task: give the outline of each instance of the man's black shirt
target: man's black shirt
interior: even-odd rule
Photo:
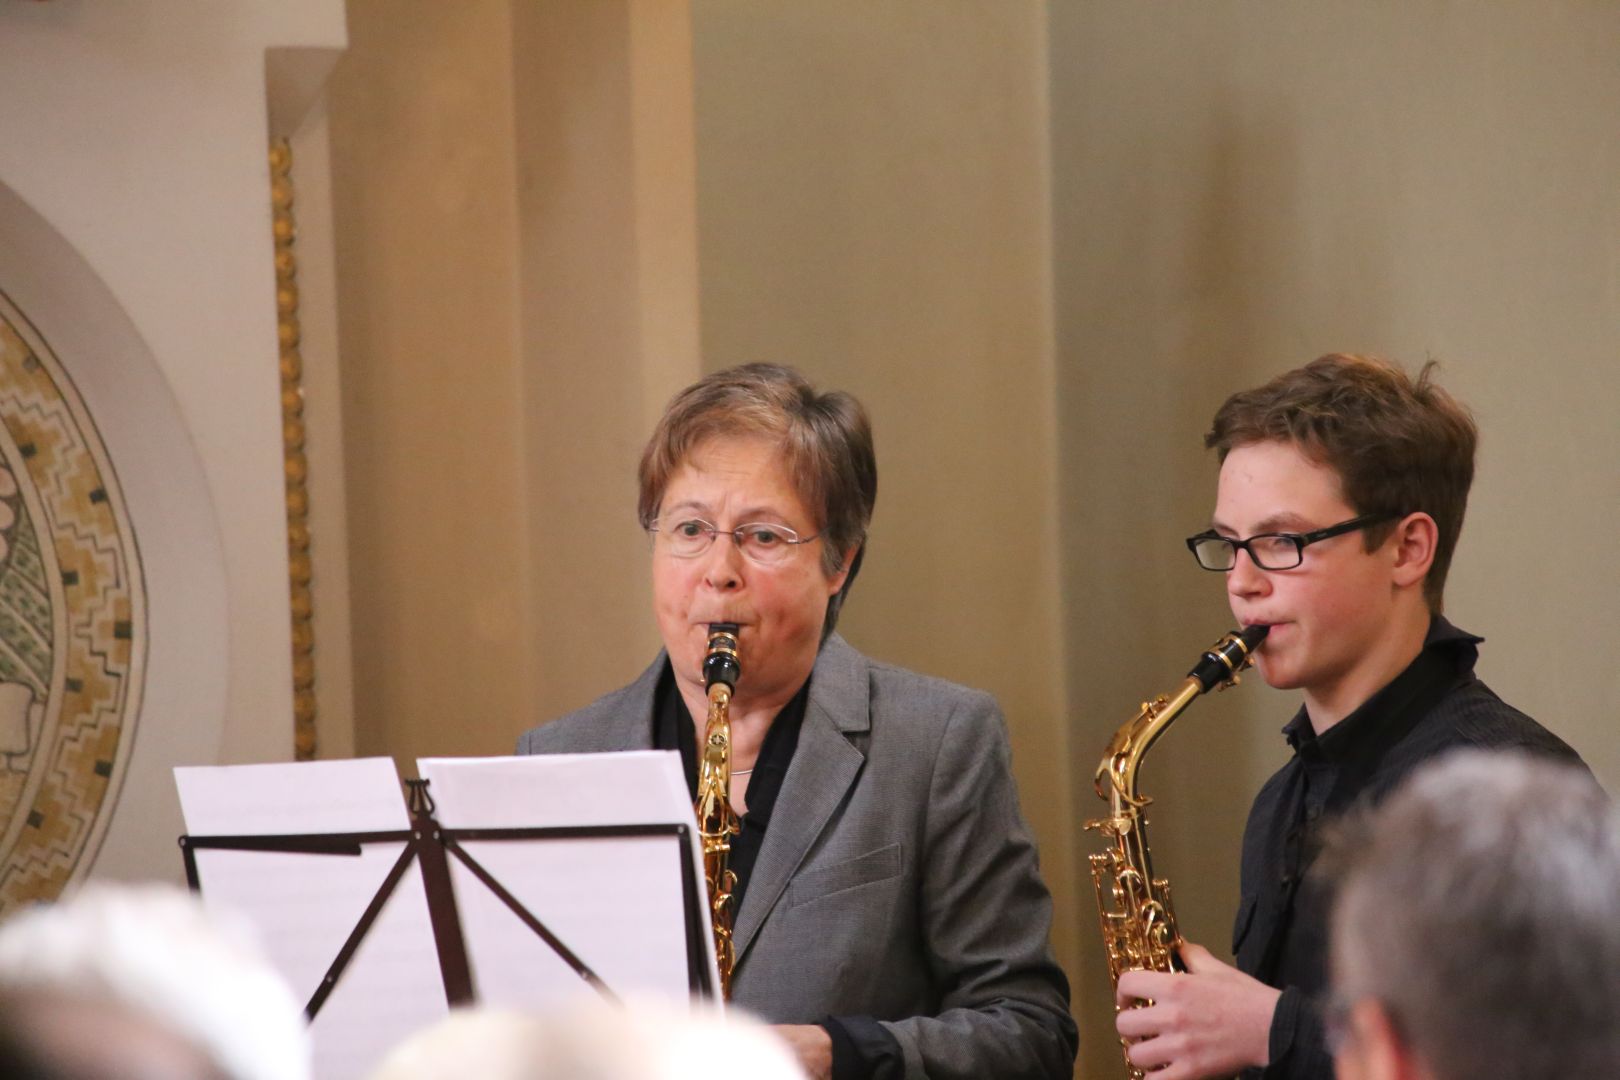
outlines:
[[[1271,1024],[1269,1068],[1245,1072],[1246,1077],[1331,1080],[1334,1075],[1317,999],[1327,984],[1329,890],[1316,865],[1326,826],[1352,807],[1376,804],[1420,764],[1446,751],[1461,748],[1513,748],[1578,761],[1575,751],[1527,716],[1498,699],[1473,673],[1481,638],[1465,633],[1436,615],[1419,656],[1387,686],[1318,737],[1303,706],[1283,730],[1295,756],[1263,786],[1251,809],[1242,844],[1241,899],[1234,929],[1234,951],[1239,969],[1284,990]]]

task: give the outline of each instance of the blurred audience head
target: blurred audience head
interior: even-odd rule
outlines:
[[[532,1014],[474,1009],[460,1011],[395,1048],[369,1080],[463,1080],[474,1075],[482,1080],[706,1080],[718,1074],[761,1080],[804,1080],[792,1053],[766,1027],[735,1012],[649,1001],[618,1007],[591,1000],[552,1013]]]
[[[50,1080],[308,1080],[309,1044],[300,1004],[251,943],[243,928],[220,920],[189,895],[172,888],[93,886],[58,904],[27,909],[0,924],[0,1075]]]
[[[1375,811],[1351,823],[1332,854],[1339,883],[1332,923],[1333,998],[1328,1017],[1341,1080],[1387,1080],[1420,1077],[1436,1080],[1538,1080],[1551,1077],[1620,1076],[1620,817],[1586,770],[1511,753],[1463,752],[1421,771]]]

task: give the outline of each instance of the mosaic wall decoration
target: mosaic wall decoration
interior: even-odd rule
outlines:
[[[86,407],[59,361],[21,313],[0,292],[0,913],[57,896],[72,877],[88,868],[107,829],[135,738],[146,650],[145,597],[135,538],[111,462]]]

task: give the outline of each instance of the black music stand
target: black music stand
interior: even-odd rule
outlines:
[[[714,997],[713,975],[707,962],[700,886],[685,852],[692,829],[684,824],[657,824],[446,830],[434,817],[435,807],[424,780],[406,780],[411,827],[405,831],[180,837],[188,884],[194,892],[202,892],[196,856],[198,850],[230,850],[358,857],[366,844],[404,843],[403,850],[333,960],[304,1010],[312,1022],[413,861],[419,861],[446,1000],[451,1007],[477,1001],[446,852],[456,858],[589,986],[609,1001],[616,997],[595,972],[464,848],[461,841],[522,841],[670,837],[681,849],[681,886],[689,987],[694,996]]]

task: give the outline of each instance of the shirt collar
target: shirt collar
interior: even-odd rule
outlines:
[[[1281,731],[1296,753],[1319,754],[1331,760],[1342,756],[1348,748],[1363,741],[1381,725],[1381,720],[1409,700],[1419,687],[1436,678],[1453,677],[1471,672],[1477,660],[1478,646],[1484,639],[1460,629],[1440,615],[1433,615],[1420,654],[1398,676],[1322,735],[1317,736],[1303,704]]]

